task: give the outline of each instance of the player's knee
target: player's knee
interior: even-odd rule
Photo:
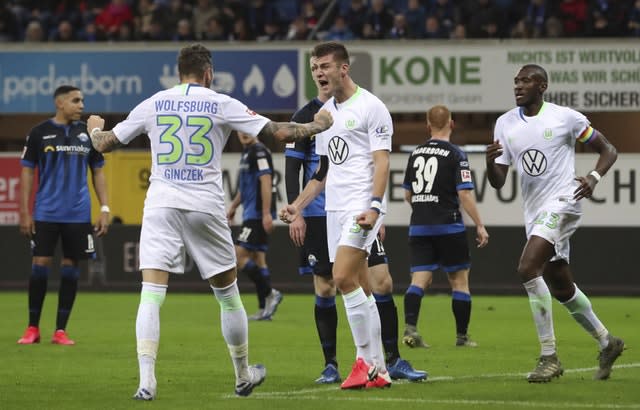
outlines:
[[[44,279],[48,278],[50,270],[49,266],[34,264],[32,266],[32,270],[31,274],[32,278],[40,279]]]
[[[68,265],[63,265],[61,268],[61,278],[69,280],[78,280],[79,276],[79,268],[74,266]]]

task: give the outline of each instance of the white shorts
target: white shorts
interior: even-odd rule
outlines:
[[[230,229],[227,223],[227,219],[200,212],[169,208],[153,208],[144,210],[140,240],[140,269],[155,269],[173,273],[184,273],[186,252],[191,256],[197,266],[202,278],[206,279],[228,270],[236,266],[236,257]]]
[[[541,211],[533,223],[526,224],[527,240],[532,236],[539,236],[554,245],[556,254],[549,261],[564,260],[569,264],[570,250],[570,238],[579,226],[581,215]]]
[[[356,222],[357,216],[361,214],[361,211],[327,211],[326,215],[327,231],[327,239],[330,262],[334,262],[338,246],[348,246],[364,250],[368,253],[370,252],[372,245],[383,222],[384,214],[380,214],[374,227],[370,230],[363,230]]]

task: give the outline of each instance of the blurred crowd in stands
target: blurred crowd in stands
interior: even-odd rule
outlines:
[[[0,42],[185,41],[262,41],[403,39],[528,38],[623,37],[640,37],[640,0],[56,0],[0,0]]]

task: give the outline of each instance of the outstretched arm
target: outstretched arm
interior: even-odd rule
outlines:
[[[91,115],[87,121],[87,128],[90,132],[90,136],[94,149],[102,153],[109,152],[124,145],[117,139],[113,131],[103,131],[104,123],[104,119],[97,115]]]
[[[272,137],[284,142],[292,142],[301,140],[321,132],[329,128],[333,123],[333,119],[330,113],[325,110],[321,110],[314,115],[314,121],[304,124],[300,124],[292,122],[277,122],[269,121],[258,134],[258,138],[268,137]]]

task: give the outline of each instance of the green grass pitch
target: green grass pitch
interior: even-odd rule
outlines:
[[[429,371],[429,380],[421,383],[397,382],[390,389],[370,391],[340,391],[337,386],[320,386],[313,382],[324,366],[313,319],[313,295],[286,295],[272,322],[250,322],[250,362],[266,364],[267,380],[248,398],[233,397],[233,370],[219,327],[219,305],[203,283],[203,292],[195,294],[169,292],[161,312],[161,341],[157,367],[158,395],[154,402],[138,402],[131,399],[138,380],[135,341],[135,319],[139,295],[134,293],[79,293],[67,331],[78,344],[70,347],[49,344],[55,321],[56,293],[48,294],[41,323],[42,341],[39,345],[23,346],[15,344],[26,324],[27,292],[0,292],[1,331],[0,336],[0,409],[320,409],[640,409],[640,332],[640,298],[591,298],[597,313],[611,331],[625,339],[627,349],[618,361],[610,381],[592,381],[597,355],[596,344],[572,319],[563,307],[554,302],[554,319],[560,357],[566,371],[564,376],[548,384],[528,384],[523,376],[534,367],[539,349],[526,297],[474,296],[470,333],[480,346],[476,348],[455,348],[454,326],[449,297],[428,295],[423,300],[419,329],[432,348],[415,350],[400,346],[401,355],[417,368]],[[339,314],[338,357],[341,375],[347,376],[355,354],[341,299],[337,297]],[[243,295],[248,313],[253,313],[257,303],[253,295]],[[396,302],[402,324],[402,296],[397,294]]]

